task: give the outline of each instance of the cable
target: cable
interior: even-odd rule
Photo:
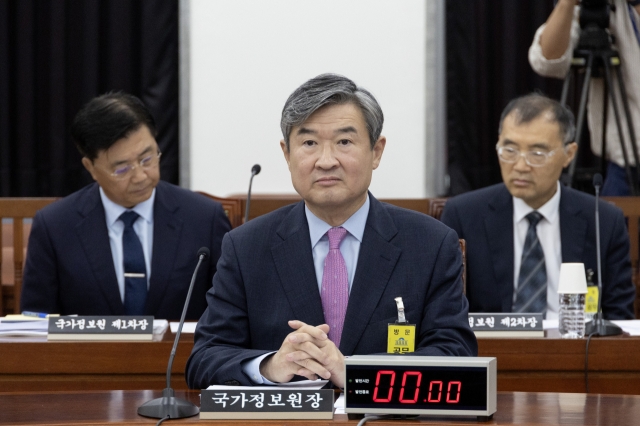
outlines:
[[[366,416],[361,419],[357,425],[358,426],[362,426],[369,421],[376,420],[385,420],[383,419],[392,420],[398,420],[415,419],[419,417],[419,415],[396,415],[388,414],[390,415],[374,416]]]
[[[592,337],[597,333],[595,332],[589,334],[588,337],[586,344],[585,359],[585,386],[586,392],[588,395],[589,391],[588,370],[588,365],[589,347],[590,341]]]
[[[160,426],[164,421],[170,419],[170,417],[171,416],[167,415],[166,416],[160,419],[156,424],[156,426]]]
[[[366,417],[366,416],[362,418],[357,425],[358,426],[362,426],[367,422],[371,420],[379,420],[383,419],[388,416],[370,416]]]

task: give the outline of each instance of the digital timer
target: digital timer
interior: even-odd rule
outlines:
[[[478,416],[482,421],[490,418],[496,410],[496,398],[497,386],[496,375],[497,363],[496,358],[462,357],[439,357],[396,355],[365,355],[345,358],[345,413],[350,414],[374,414]]]

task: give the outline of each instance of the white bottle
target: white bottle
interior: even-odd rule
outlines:
[[[585,333],[585,295],[587,292],[587,287],[584,264],[580,263],[562,263],[561,265],[558,289],[559,297],[559,331],[562,338],[583,338]]]
[[[560,294],[559,297],[560,302],[559,313],[559,331],[562,338],[572,338],[576,339],[583,338],[585,333],[585,294]]]

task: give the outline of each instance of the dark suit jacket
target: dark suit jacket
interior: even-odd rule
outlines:
[[[103,205],[100,197],[98,184],[94,183],[44,208],[36,214],[29,239],[20,309],[48,313],[91,315],[122,315],[124,310],[119,291],[110,246]],[[197,263],[197,252],[200,247],[208,247],[211,252],[210,260],[202,265],[195,285],[186,318],[196,320],[206,308],[205,294],[210,287],[224,234],[230,230],[230,224],[220,204],[203,196],[161,181],[156,188],[154,207],[153,247],[150,281],[145,313],[156,318],[173,319],[180,318],[193,271]]]
[[[471,312],[511,312],[514,287],[513,199],[504,184],[500,184],[454,197],[447,201],[441,220],[457,232],[459,237],[466,240],[467,277],[466,288]],[[631,270],[629,254],[629,240],[622,211],[607,202],[599,202],[600,220],[603,288],[602,301],[604,317],[610,319],[633,319],[633,303],[635,292],[631,279]],[[585,268],[593,270],[597,280],[595,222],[595,197],[561,185],[560,212],[560,223],[562,262],[580,262],[585,264]]]
[[[303,201],[255,219],[231,232],[224,237],[222,252],[212,289],[207,293],[208,307],[199,322],[196,331],[194,348],[186,368],[187,382],[191,388],[205,388],[212,384],[234,384],[251,385],[252,381],[242,372],[241,362],[278,349],[291,331],[287,320],[297,319],[314,326],[325,323],[312,257],[312,250]],[[478,354],[476,340],[468,325],[468,304],[462,292],[461,261],[458,238],[450,229],[428,216],[379,202],[370,195],[371,202],[347,309],[340,348],[344,355],[387,352],[387,325],[398,319],[394,297],[403,297],[408,321],[417,324],[416,348],[421,355],[448,355],[471,356]]]

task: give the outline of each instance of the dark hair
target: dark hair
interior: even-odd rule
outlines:
[[[560,137],[565,145],[574,141],[575,133],[575,126],[574,115],[567,107],[562,105],[557,101],[537,93],[533,93],[511,100],[503,111],[500,120],[498,134],[501,134],[504,120],[508,115],[514,112],[514,118],[517,124],[524,124],[532,121],[546,112],[550,112],[553,117],[553,121],[558,122]]]
[[[342,104],[351,103],[359,107],[363,115],[369,136],[372,150],[382,131],[384,116],[378,103],[371,93],[355,84],[352,80],[340,75],[327,73],[318,76],[309,80],[295,90],[288,98],[283,109],[281,119],[281,128],[287,149],[289,149],[289,138],[292,128],[302,124],[316,111],[327,104]]]
[[[100,152],[108,149],[117,141],[128,136],[145,125],[154,137],[156,136],[156,128],[154,118],[140,99],[135,96],[121,92],[110,92],[94,98],[90,101],[76,114],[71,127],[71,134],[80,153],[92,161],[96,159]]]

